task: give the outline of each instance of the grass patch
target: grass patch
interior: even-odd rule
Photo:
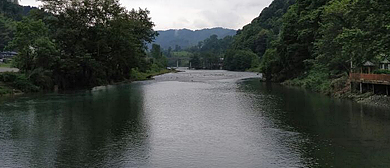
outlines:
[[[325,71],[318,70],[316,69],[311,69],[307,74],[307,75],[283,82],[284,85],[297,86],[312,90],[316,92],[318,92],[326,94],[331,94],[332,92],[331,81],[329,77],[329,74]]]
[[[306,76],[304,76],[285,81],[281,84],[292,86],[295,86],[304,88],[317,92],[328,95],[332,95],[335,96],[340,97],[344,95],[349,92],[349,87],[347,84],[348,79],[348,75],[346,74],[341,74],[337,76],[332,76],[332,77],[326,72],[328,71],[324,71],[313,69],[308,72]]]
[[[153,76],[156,76],[167,73],[176,72],[175,70],[162,69],[158,70],[149,70],[146,72],[141,72],[137,69],[132,69],[131,72],[130,79],[133,81],[139,81],[152,79]]]
[[[252,68],[245,70],[248,72],[255,72],[259,73],[261,71],[260,67],[252,67]]]
[[[11,68],[11,63],[0,63],[0,67],[7,68]]]

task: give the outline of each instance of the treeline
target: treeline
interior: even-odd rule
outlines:
[[[265,78],[270,81],[282,82],[286,81],[291,84],[300,86],[327,93],[345,87],[349,72],[362,66],[366,61],[377,60],[382,60],[390,56],[390,1],[373,0],[274,0],[270,6],[262,11],[260,15],[238,32],[230,46],[224,53],[224,68],[230,70],[255,70],[263,73]]]
[[[274,0],[271,5],[263,10],[259,17],[255,18],[251,23],[245,26],[242,30],[238,30],[236,35],[227,39],[220,39],[220,45],[208,45],[207,43],[211,38],[215,39],[210,41],[217,41],[213,36],[206,40],[198,46],[192,47],[189,51],[197,53],[194,57],[192,61],[204,63],[207,58],[212,58],[212,62],[216,62],[222,58],[223,59],[222,64],[224,69],[235,71],[244,71],[248,70],[253,71],[260,71],[260,61],[267,49],[271,47],[279,37],[283,21],[282,17],[287,11],[292,4],[294,4],[295,0]],[[213,69],[213,67],[204,66],[203,68],[209,69]],[[195,48],[199,50],[194,50]],[[203,52],[198,52],[200,50]]]
[[[273,45],[268,47],[262,58],[261,65],[261,70],[269,80],[282,81],[295,79],[289,82],[319,91],[329,93],[345,84],[348,72],[356,68],[361,67],[364,62],[377,58],[390,55],[390,43],[389,34],[390,26],[390,9],[390,2],[377,0],[320,0],[316,1],[302,0],[297,0],[295,4],[290,7],[288,11],[283,17],[283,23],[279,38],[275,40]]]
[[[144,73],[165,69],[165,63],[158,63],[158,58],[151,58],[147,56],[147,49],[146,44],[152,42],[157,34],[153,29],[154,25],[149,18],[149,11],[141,9],[135,10],[136,9],[128,10],[121,6],[118,0],[42,0],[42,10],[32,10],[27,17],[16,23],[12,41],[8,44],[6,49],[17,51],[19,54],[13,61],[14,66],[18,68],[35,85],[41,88],[50,90],[57,86],[62,89],[86,88],[126,80],[139,75],[139,73]]]
[[[193,55],[190,61],[192,66],[192,68],[199,69],[219,69],[222,65],[225,52],[230,46],[232,44],[233,40],[232,36],[227,36],[222,39],[219,39],[217,35],[213,35],[203,41],[199,42],[198,45],[192,47],[186,50],[193,53]]]
[[[15,30],[15,22],[19,21],[25,16],[29,13],[30,9],[31,10],[35,8],[28,6],[20,6],[7,1],[8,0],[0,0],[0,51],[3,51],[4,49],[13,38],[13,33]]]

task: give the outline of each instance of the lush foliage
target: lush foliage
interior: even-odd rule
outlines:
[[[0,73],[0,84],[2,83],[24,92],[34,92],[40,90],[40,88],[32,83],[25,74],[8,72],[4,72],[6,73]],[[4,91],[7,89],[3,89],[3,94],[8,93],[11,91]]]
[[[235,53],[245,51],[248,53],[250,51],[258,56],[256,59],[247,59],[248,63],[246,63],[252,67],[244,67],[247,69],[243,69],[235,66],[239,64],[234,61],[241,61],[238,57],[232,60],[231,54],[226,54],[231,58],[225,59],[224,64],[225,69],[232,70],[248,70],[249,68],[259,70],[260,63],[258,62],[264,57],[270,57],[271,54],[275,54],[274,49],[280,35],[283,22],[282,16],[286,13],[291,5],[294,4],[295,0],[274,0],[269,7],[265,8],[261,13],[259,17],[255,18],[251,23],[243,27],[243,29],[238,31],[236,36],[234,37],[234,41],[230,48],[229,53]],[[274,69],[275,59],[272,55],[272,58],[264,58],[271,61],[271,59],[274,61],[263,63],[263,67],[268,70]],[[247,54],[242,56],[247,57]],[[266,49],[273,49],[269,51]],[[271,66],[264,66],[269,64]]]
[[[42,0],[43,6],[43,10],[30,12],[29,17],[16,24],[16,32],[12,42],[8,47],[16,50],[20,53],[14,60],[16,67],[20,69],[27,77],[43,89],[49,89],[56,85],[63,89],[90,87],[128,79],[131,77],[132,70],[136,69],[141,72],[146,72],[151,69],[152,65],[159,64],[158,67],[165,66],[160,55],[152,59],[147,58],[146,49],[146,44],[153,41],[157,33],[152,29],[154,25],[148,16],[149,11],[141,9],[128,11],[120,5],[118,0],[46,0]]]
[[[152,58],[152,63],[153,63],[150,69],[152,72],[157,71],[160,69],[165,69],[167,66],[168,62],[167,58],[163,53],[160,46],[161,45],[153,44],[151,49],[150,54]],[[157,69],[158,67],[159,69]]]
[[[380,69],[378,70],[373,71],[374,74],[390,74],[390,70]]]
[[[15,22],[21,20],[23,16],[26,16],[29,11],[34,8],[27,6],[23,7],[12,3],[7,1],[8,0],[0,0],[0,51],[3,51],[7,44],[11,41],[13,37],[13,33],[15,29]]]
[[[235,71],[244,71],[249,69],[258,65],[258,56],[250,50],[228,50],[225,55],[224,62],[225,66],[224,67],[225,69]]]
[[[238,31],[236,36],[234,38],[234,42],[232,46],[233,49],[241,50],[245,49],[249,49],[260,57],[262,57],[266,50],[277,37],[279,35],[283,20],[282,17],[287,11],[290,5],[292,5],[296,0],[274,0],[269,7],[265,8],[261,13],[259,17],[255,18],[251,23],[243,27],[243,29]]]
[[[217,35],[211,35],[211,36],[203,41],[198,43],[198,45],[192,47],[187,50],[195,54],[191,57],[190,63],[191,62],[193,68],[200,69],[219,69],[222,67],[225,51],[230,47],[232,42],[233,42],[233,38],[231,36],[227,36],[223,39],[219,39]]]
[[[274,0],[270,7],[265,9],[258,18],[238,32],[233,44],[231,50],[236,50],[249,49],[260,58],[259,70],[263,73],[267,80],[280,81],[288,80],[288,83],[292,83],[319,91],[326,92],[334,88],[332,81],[338,81],[345,78],[349,72],[359,69],[365,61],[371,61],[377,64],[385,58],[390,55],[390,17],[390,1],[370,0],[319,0],[315,1],[309,0],[298,0],[294,1],[284,0]],[[226,64],[227,69],[235,69]],[[375,73],[387,73],[384,71],[378,71]],[[232,58],[237,61],[243,58]]]
[[[298,0],[284,16],[284,23],[281,36],[277,45],[275,54],[273,60],[277,60],[276,64],[279,68],[266,72],[271,79],[280,80],[295,78],[309,77],[310,71],[315,71],[318,66],[324,67],[320,70],[330,73],[322,78],[322,82],[336,77],[340,74],[347,73],[353,69],[359,67],[366,61],[371,60],[375,57],[381,54],[388,55],[389,41],[388,25],[390,21],[387,17],[390,13],[386,10],[390,3],[386,1],[343,0],[332,0],[312,1]],[[265,62],[264,64],[272,65],[272,63]],[[271,69],[267,65],[264,69]]]

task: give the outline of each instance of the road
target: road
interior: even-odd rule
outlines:
[[[20,69],[14,68],[12,68],[0,67],[0,72],[18,72],[19,70]]]

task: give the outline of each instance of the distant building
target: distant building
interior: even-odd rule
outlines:
[[[12,58],[18,54],[17,52],[11,51],[7,51],[3,52],[0,52],[0,59],[11,58]]]
[[[384,70],[390,70],[390,61],[386,59],[380,62],[380,68]]]

